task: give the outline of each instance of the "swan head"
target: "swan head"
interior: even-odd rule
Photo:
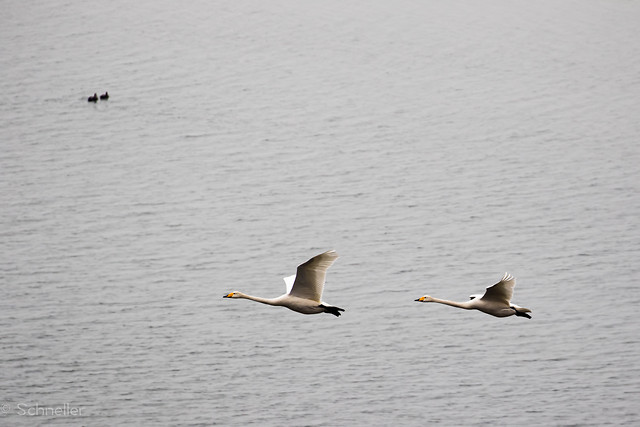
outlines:
[[[427,295],[425,295],[415,300],[415,301],[420,302],[432,302],[434,301],[433,298]]]
[[[223,298],[239,298],[243,297],[243,294],[239,292],[235,292],[235,291],[224,295]]]

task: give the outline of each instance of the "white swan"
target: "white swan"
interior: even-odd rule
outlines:
[[[333,249],[314,257],[297,267],[297,274],[284,278],[287,291],[284,295],[273,299],[257,297],[238,292],[231,292],[223,296],[223,298],[243,298],[266,304],[277,306],[283,306],[300,313],[307,314],[315,314],[324,312],[339,316],[344,309],[329,305],[321,300],[325,279],[326,271],[338,257],[337,253]]]
[[[487,288],[483,296],[475,295],[470,296],[470,301],[464,302],[456,302],[434,298],[427,295],[415,300],[421,302],[435,302],[465,309],[475,309],[497,317],[507,317],[513,315],[521,317],[532,318],[528,313],[532,311],[527,308],[520,307],[510,302],[515,285],[516,279],[511,275],[506,272],[501,281]]]

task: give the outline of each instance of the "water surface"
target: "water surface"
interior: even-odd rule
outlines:
[[[639,109],[640,89],[639,6],[633,2],[415,2],[281,2],[142,2],[8,1],[0,21],[0,202],[0,404],[9,425],[490,425],[636,425],[640,420],[640,346],[637,329],[640,190]],[[222,300],[223,293],[235,290],[266,297],[278,296],[297,265],[330,248],[342,255],[330,269],[323,299],[347,310],[342,317],[308,316],[247,301]],[[413,301],[424,294],[461,301],[499,280],[506,270],[518,277],[514,303],[533,309],[533,319],[496,317]],[[82,416],[22,414],[32,407],[64,407],[82,408]],[[108,90],[112,98],[90,105],[85,97]]]

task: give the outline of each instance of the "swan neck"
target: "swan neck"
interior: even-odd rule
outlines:
[[[277,305],[277,303],[276,299],[264,298],[245,294],[241,294],[240,297],[261,303],[271,305]]]
[[[466,302],[459,302],[441,299],[432,297],[432,302],[434,302],[451,306],[459,308],[468,309],[470,309],[470,301]]]

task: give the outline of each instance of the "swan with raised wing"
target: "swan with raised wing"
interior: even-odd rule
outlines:
[[[326,271],[338,257],[337,253],[333,250],[330,250],[314,257],[297,267],[297,271],[296,275],[283,278],[286,285],[287,292],[279,297],[275,298],[265,298],[248,295],[237,291],[231,292],[223,296],[223,298],[243,298],[270,305],[286,307],[294,311],[305,314],[329,313],[339,317],[344,309],[330,305],[322,301],[322,294],[325,281]]]
[[[514,288],[516,283],[516,278],[506,272],[502,279],[497,283],[487,288],[483,295],[470,295],[470,301],[462,302],[458,302],[440,299],[426,295],[415,300],[419,302],[434,302],[468,310],[475,309],[497,317],[506,317],[514,315],[531,319],[530,314],[531,310],[511,303]]]

